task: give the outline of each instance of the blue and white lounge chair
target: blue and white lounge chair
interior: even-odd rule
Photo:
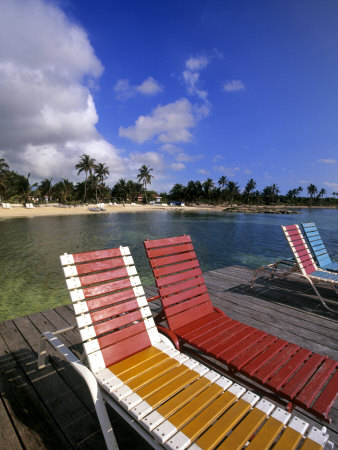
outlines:
[[[332,261],[322,240],[316,225],[314,222],[309,223],[302,223],[301,225],[309,246],[311,250],[314,255],[319,267],[322,269],[334,272],[338,272],[338,262]]]

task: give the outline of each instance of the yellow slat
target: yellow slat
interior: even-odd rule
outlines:
[[[233,394],[229,392],[225,392],[221,395],[181,430],[183,433],[193,441],[195,439],[218,417],[236,401],[237,397]]]
[[[201,393],[185,406],[172,416],[170,417],[170,421],[178,430],[182,427],[190,420],[223,392],[222,388],[217,385],[213,384]]]
[[[130,381],[155,367],[157,367],[165,361],[167,361],[171,358],[167,354],[163,353],[159,353],[161,354],[157,355],[149,360],[146,360],[142,363],[136,366],[131,367],[118,377],[125,383],[129,383]]]
[[[296,448],[300,441],[302,437],[300,433],[289,427],[288,426],[274,447],[274,450],[284,450],[287,448],[288,450],[292,450]]]
[[[224,450],[234,450],[241,449],[263,422],[267,416],[264,412],[258,409],[254,408],[236,428],[230,435],[218,448]]]
[[[193,383],[183,391],[176,395],[158,408],[157,411],[160,414],[165,418],[166,418],[173,414],[180,408],[193,399],[196,398],[199,393],[208,387],[212,383],[208,379],[204,378],[200,378]]]
[[[174,380],[181,376],[190,370],[184,365],[180,365],[169,372],[163,375],[147,385],[138,390],[137,394],[144,399],[145,399]]]
[[[205,450],[211,449],[217,445],[228,433],[242,418],[251,408],[251,404],[245,401],[240,399],[236,404],[231,407],[229,411],[225,412],[196,442],[197,445]]]
[[[307,438],[304,442],[302,446],[301,445],[301,450],[319,450],[323,449],[322,445],[319,444],[310,439]]]
[[[150,347],[137,353],[127,358],[126,358],[119,362],[108,367],[116,376],[120,377],[120,375],[131,368],[136,366],[162,353],[161,351],[154,347]]]
[[[127,383],[130,388],[134,390],[138,389],[142,387],[176,367],[179,366],[179,362],[173,359],[169,359],[171,360],[165,361],[161,365],[157,365],[150,370],[149,370],[144,373],[142,373],[138,376],[131,380]]]
[[[252,441],[246,448],[252,450],[260,450],[263,448],[270,448],[273,443],[283,428],[283,423],[271,416],[259,431]]]
[[[183,374],[182,376],[177,378],[147,398],[147,403],[155,408],[159,405],[165,401],[198,378],[201,376],[198,373],[192,370],[187,371],[189,372]]]

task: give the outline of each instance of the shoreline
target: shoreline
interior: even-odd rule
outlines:
[[[87,206],[82,205],[74,207],[59,207],[55,205],[42,205],[32,208],[26,208],[21,205],[13,205],[10,209],[4,208],[0,208],[0,219],[22,218],[52,216],[67,216],[89,214],[106,214],[126,212],[143,212],[160,210],[175,211],[198,211],[221,212],[237,213],[249,213],[247,214],[263,213],[267,210],[274,210],[305,209],[309,209],[309,206],[303,206],[261,205],[257,206],[243,205],[233,205],[232,207],[224,205],[220,206],[205,205],[183,206],[144,205],[135,204],[135,205],[126,204],[125,206],[121,205],[105,206],[106,211],[91,211],[87,208],[96,206],[94,203]],[[312,206],[313,209],[337,209],[337,207],[317,206]]]

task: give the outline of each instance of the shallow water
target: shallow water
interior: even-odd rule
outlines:
[[[51,217],[20,218],[0,221],[0,321],[52,308],[70,302],[59,260],[59,254],[81,252],[126,245],[130,248],[143,284],[154,284],[143,246],[143,240],[147,238],[159,238],[187,234],[191,235],[203,271],[234,265],[242,265],[254,268],[261,265],[291,255],[279,225],[315,221],[332,258],[338,260],[338,210],[322,209],[303,209],[301,215],[230,214],[205,212],[160,211],[140,213],[122,213]]]

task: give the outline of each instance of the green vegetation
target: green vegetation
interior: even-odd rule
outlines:
[[[98,163],[87,154],[83,154],[75,166],[79,176],[84,173],[85,179],[75,184],[67,179],[62,179],[53,185],[52,180],[47,178],[38,183],[30,184],[30,174],[25,176],[11,170],[5,159],[0,158],[0,200],[13,203],[34,201],[39,203],[54,202],[63,203],[108,202],[112,201],[125,202],[134,202],[141,198],[145,204],[158,194],[154,191],[147,189],[154,177],[152,168],[146,165],[140,167],[136,176],[137,181],[120,178],[111,189],[105,182],[110,172],[105,163]],[[235,204],[257,205],[324,206],[338,206],[338,192],[333,192],[332,197],[323,197],[326,193],[324,188],[319,189],[312,183],[306,187],[307,196],[301,196],[304,189],[300,186],[289,190],[285,195],[281,194],[278,184],[267,185],[262,191],[256,190],[257,182],[251,178],[242,190],[237,182],[230,180],[225,176],[221,176],[217,182],[209,178],[203,182],[190,180],[186,186],[176,183],[168,193],[160,193],[163,202],[174,201],[189,204],[227,205],[231,207]]]

